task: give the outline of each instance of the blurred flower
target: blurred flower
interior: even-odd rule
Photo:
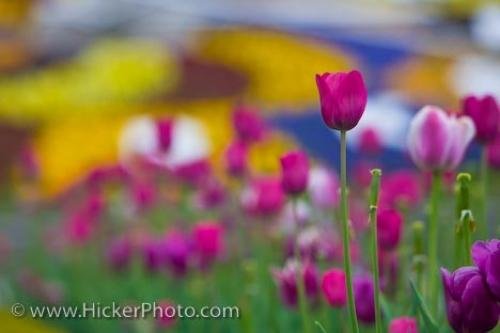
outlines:
[[[477,241],[472,248],[472,257],[475,263],[484,277],[487,285],[489,289],[500,303],[500,240],[496,239],[488,241]]]
[[[400,241],[402,233],[403,223],[403,218],[399,212],[393,209],[385,209],[387,210],[382,210],[377,213],[377,220],[378,242],[379,247],[385,250],[391,250],[395,249],[398,245]]]
[[[475,96],[467,96],[462,102],[462,113],[470,117],[474,122],[476,130],[476,138],[480,143],[485,144],[491,143],[496,137],[500,130],[500,110],[496,102],[494,97],[490,95],[486,95],[482,99]]]
[[[200,186],[206,181],[207,177],[211,177],[212,169],[207,159],[201,159],[177,166],[174,171],[175,176],[176,176],[187,184],[194,186]]]
[[[185,275],[189,266],[189,263],[192,252],[192,247],[190,241],[188,237],[184,232],[174,229],[170,229],[166,234],[163,241],[164,245],[164,249],[165,259],[168,266],[175,276],[180,277]]]
[[[162,152],[166,152],[169,150],[171,143],[172,139],[173,121],[173,120],[169,118],[164,118],[166,119],[160,119],[156,121],[157,134],[158,138],[158,142],[159,150]]]
[[[366,189],[370,186],[372,177],[371,170],[380,167],[372,161],[364,159],[361,159],[356,162],[352,171],[354,180],[357,185],[362,189]]]
[[[120,160],[124,165],[129,167],[134,164],[139,160],[152,156],[159,151],[159,139],[157,126],[153,118],[146,116],[139,116],[131,119],[125,124],[120,134],[118,141],[119,152]]]
[[[468,332],[487,332],[494,328],[497,324],[500,313],[500,309],[497,302],[490,293],[479,270],[475,267],[462,267],[452,273],[449,272],[445,269],[441,269],[442,281],[443,281],[448,321],[455,331],[463,333]]]
[[[416,319],[412,317],[397,317],[399,318],[394,318],[391,322],[389,326],[389,333],[417,333],[419,332],[418,328],[418,324]]]
[[[282,168],[282,174],[281,183],[284,191],[291,195],[297,195],[303,192],[307,187],[308,182],[309,166],[309,162],[307,156],[304,152],[300,151],[294,151],[286,154],[281,157],[280,160]]]
[[[100,216],[104,209],[104,201],[102,195],[99,191],[91,191],[85,199],[84,203],[74,211],[70,213],[69,217],[65,223],[65,228],[67,239],[71,244],[77,243],[78,245],[88,241],[96,227]]]
[[[239,106],[234,109],[233,116],[233,125],[235,129],[237,135],[240,140],[245,143],[249,143],[257,141],[263,138],[265,131],[265,123],[259,114],[259,112],[257,109],[247,106]]]
[[[346,279],[344,271],[340,269],[333,268],[325,272],[322,277],[321,288],[325,297],[330,305],[330,306],[335,307],[341,307],[345,305],[347,298]]]
[[[197,194],[197,202],[202,209],[211,209],[219,206],[225,202],[226,196],[226,192],[224,187],[219,181],[212,177],[211,177],[204,182],[203,182]]]
[[[369,218],[366,203],[362,200],[354,199],[349,202],[349,218],[350,224],[354,229],[355,231],[360,232],[365,231],[369,226]]]
[[[88,188],[93,189],[100,189],[100,186],[106,183],[111,182],[122,182],[128,179],[129,175],[126,169],[119,164],[110,164],[112,165],[100,166],[90,170],[85,179],[84,182]]]
[[[142,255],[145,267],[149,272],[154,273],[159,271],[164,261],[164,248],[162,240],[151,236],[147,236],[139,240],[141,244],[142,250]]]
[[[149,208],[153,205],[156,199],[156,189],[153,184],[146,181],[134,181],[131,185],[130,189],[132,198],[135,205],[138,210],[141,211],[147,210]]]
[[[339,73],[325,73],[320,75],[316,74],[316,81],[321,103],[321,114],[326,125],[332,129],[347,131],[353,128],[357,125],[363,114],[367,101],[367,93],[363,78],[359,71],[355,70],[347,73],[337,72]]]
[[[157,303],[155,303],[155,307],[154,312],[156,323],[158,327],[164,329],[172,327],[176,321],[176,308],[173,302],[169,300],[161,300]]]
[[[433,106],[426,106],[419,111],[410,124],[408,139],[408,148],[411,156],[415,164],[420,168],[424,170],[442,170],[446,171],[455,169],[461,162],[468,146],[475,134],[475,129],[473,121],[467,116],[456,117],[455,115],[449,115],[444,111],[437,107]]]
[[[242,142],[236,141],[229,145],[225,152],[225,168],[228,173],[233,176],[238,177],[244,175],[247,170],[247,148]]]
[[[488,144],[487,150],[488,162],[491,167],[496,169],[500,169],[500,135],[498,135],[494,142],[489,145]]]
[[[284,203],[284,195],[280,181],[274,177],[265,177],[252,180],[246,189],[242,192],[241,202],[244,209],[249,213],[262,216],[274,215],[280,212]]]
[[[398,284],[397,285],[398,280],[400,267],[398,255],[398,251],[385,251],[382,249],[380,249],[379,254],[379,266],[380,286],[384,293],[390,294],[394,294],[397,290]]]
[[[422,199],[423,193],[421,184],[421,180],[418,174],[409,170],[399,170],[389,174],[382,179],[379,207],[396,209],[399,208],[412,208],[417,206]]]
[[[309,177],[308,190],[314,205],[319,208],[326,209],[336,208],[338,206],[340,197],[340,184],[337,175],[324,167],[314,167],[310,170]]]
[[[373,324],[375,321],[375,313],[374,292],[373,279],[369,276],[357,276],[354,280],[354,293],[356,309],[356,314],[359,320],[367,324]]]
[[[305,295],[310,302],[314,303],[319,295],[320,288],[319,283],[319,276],[316,268],[311,262],[299,262],[293,259],[289,259],[286,263],[284,268],[280,270],[278,269],[272,269],[273,276],[279,288],[280,294],[283,302],[286,306],[293,307],[297,306],[298,296],[298,289],[297,280],[300,276],[304,285]]]
[[[130,263],[131,258],[132,254],[133,246],[130,240],[127,236],[123,236],[111,240],[111,241],[107,247],[105,255],[107,263],[113,270],[118,271],[122,271],[126,269]]]
[[[365,154],[372,155],[376,155],[380,153],[382,149],[382,141],[376,129],[372,127],[366,127],[361,131],[359,138],[359,148],[360,152]]]
[[[222,255],[225,249],[224,230],[222,226],[218,223],[213,221],[202,221],[195,225],[192,231],[194,246],[199,262],[201,268],[208,268],[216,259]]]
[[[279,217],[280,227],[282,227],[283,231],[290,234],[295,232],[300,229],[307,224],[311,217],[311,207],[306,201],[302,200],[297,200],[295,203],[291,202],[286,203]]]

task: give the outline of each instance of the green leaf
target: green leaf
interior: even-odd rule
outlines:
[[[425,303],[422,297],[416,288],[414,282],[410,280],[410,284],[412,292],[413,301],[419,312],[424,322],[426,327],[426,331],[430,333],[438,333],[438,327],[435,321],[431,315],[426,304]]]

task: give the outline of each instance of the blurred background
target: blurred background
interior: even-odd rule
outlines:
[[[407,127],[413,113],[424,104],[434,104],[456,111],[464,94],[492,94],[500,99],[500,1],[459,0],[441,1],[393,0],[380,1],[220,0],[0,0],[0,231],[0,260],[29,246],[30,238],[26,236],[33,218],[52,214],[50,207],[99,166],[119,164],[131,143],[124,131],[130,123],[142,117],[188,117],[200,123],[206,135],[201,140],[208,143],[208,158],[216,165],[233,135],[231,116],[235,104],[247,104],[257,108],[270,126],[277,130],[270,139],[249,152],[250,165],[258,173],[271,173],[280,170],[277,157],[294,145],[301,145],[316,158],[335,168],[338,157],[336,135],[325,128],[318,114],[318,99],[314,74],[358,68],[364,73],[370,93],[366,116],[350,136],[349,150],[353,163],[364,160],[357,149],[361,134],[368,128],[375,129],[381,139],[383,151],[378,163],[388,170],[412,166],[404,151]],[[470,152],[470,159],[478,156],[477,147]],[[12,328],[14,333],[29,330]]]

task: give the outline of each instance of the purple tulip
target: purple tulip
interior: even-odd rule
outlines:
[[[395,249],[398,245],[400,241],[402,232],[403,224],[403,219],[400,213],[393,209],[386,209],[378,212],[377,216],[377,220],[378,242],[379,247],[387,251]]]
[[[394,318],[391,322],[389,326],[389,333],[417,333],[419,332],[418,328],[418,324],[416,319],[412,317],[397,317],[399,318]]]
[[[148,238],[143,239],[142,246],[142,255],[145,267],[148,271],[153,273],[158,271],[162,265],[164,261],[164,249],[162,240],[151,237],[146,237]]]
[[[173,121],[172,119],[161,119],[157,121],[156,120],[156,124],[158,139],[158,143],[159,149],[161,152],[165,152],[169,150],[172,141]]]
[[[319,284],[319,276],[316,268],[311,262],[300,263],[294,260],[288,260],[285,266],[282,270],[273,270],[273,275],[275,280],[278,285],[282,300],[287,307],[296,307],[298,300],[298,294],[297,277],[299,273],[302,278],[302,282],[304,285],[305,294],[308,300],[313,303],[318,299],[320,287]]]
[[[463,267],[450,274],[446,269],[441,269],[442,278],[444,287],[447,314],[448,320],[453,329],[459,333],[476,332],[478,333],[487,332],[494,328],[497,324],[500,313],[498,304],[489,291],[479,270],[475,267]]]
[[[189,266],[189,262],[191,254],[191,244],[189,238],[183,231],[173,229],[168,231],[163,241],[164,245],[164,251],[166,263],[169,268],[176,277],[180,277],[185,275]]]
[[[412,171],[404,170],[400,170],[386,176],[382,181],[379,207],[396,209],[400,207],[401,205],[406,208],[416,207],[422,199],[423,195],[421,180],[418,174]]]
[[[308,186],[308,191],[311,197],[312,202],[316,207],[324,209],[336,208],[338,206],[340,198],[340,183],[336,174],[323,167],[314,167],[310,171]]]
[[[467,116],[456,117],[455,115],[449,115],[440,108],[433,106],[426,106],[419,111],[410,124],[408,139],[408,147],[410,155],[416,165],[423,170],[443,170],[447,171],[456,169],[461,162],[467,148],[475,134],[475,129],[473,121]]]
[[[343,307],[346,303],[347,299],[346,278],[345,274],[343,270],[334,268],[327,271],[323,275],[321,284],[321,288],[325,297],[330,305],[330,306],[335,307]]]
[[[474,262],[477,266],[484,277],[487,284],[491,292],[500,303],[500,240],[494,239],[486,242],[479,241],[474,244],[472,248],[472,257]]]
[[[118,237],[120,238],[113,239],[107,248],[105,254],[107,262],[111,268],[115,271],[122,271],[126,269],[130,263],[132,252],[133,247],[131,242],[128,237]]]
[[[375,128],[370,127],[364,129],[361,133],[359,139],[359,150],[363,153],[370,155],[376,155],[380,153],[383,147],[382,145],[382,141],[379,134]]]
[[[493,143],[489,144],[487,148],[487,152],[488,162],[491,167],[496,169],[500,169],[500,134],[499,134]]]
[[[350,130],[356,126],[363,115],[367,101],[367,91],[361,73],[356,70],[346,73],[339,72],[337,73],[325,73],[320,75],[316,74],[316,81],[321,103],[321,113],[324,121],[327,126],[333,129],[344,131]]]
[[[494,141],[500,129],[499,125],[500,121],[500,110],[493,96],[488,95],[481,98],[474,96],[467,96],[462,102],[462,113],[473,119],[476,129],[476,140],[483,144],[487,144]]]
[[[308,182],[309,166],[309,162],[307,156],[304,152],[300,151],[293,151],[295,152],[290,152],[284,155],[280,158],[282,173],[281,183],[284,191],[291,195],[297,195],[303,192],[307,187]]]
[[[239,106],[235,108],[233,115],[233,125],[235,129],[236,133],[238,137],[242,142],[249,143],[253,142],[258,141],[263,138],[266,128],[264,120],[261,118],[257,109],[246,106]]]
[[[192,234],[195,251],[198,257],[198,263],[202,269],[207,268],[218,258],[222,255],[225,249],[224,236],[224,230],[220,223],[212,221],[203,221],[197,223],[192,230]]]
[[[244,209],[249,213],[254,215],[263,216],[275,215],[281,211],[284,203],[284,193],[280,181],[273,177],[266,177],[252,180],[247,188],[243,191],[241,200]]]
[[[359,276],[354,279],[354,291],[356,310],[356,314],[359,320],[366,324],[373,324],[375,321],[375,313],[374,290],[373,279],[369,276]]]
[[[237,177],[244,175],[247,169],[247,148],[245,144],[241,142],[237,141],[230,144],[225,153],[225,168],[228,173],[232,176]]]

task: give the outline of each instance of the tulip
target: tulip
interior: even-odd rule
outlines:
[[[164,261],[164,250],[163,243],[160,239],[156,239],[151,237],[149,237],[142,240],[142,255],[145,267],[148,271],[154,273],[158,271],[162,265]]]
[[[297,277],[299,273],[303,280],[304,292],[307,298],[311,302],[315,302],[319,294],[319,278],[317,270],[313,264],[308,262],[300,263],[295,260],[288,260],[285,266],[282,270],[273,269],[273,275],[279,289],[282,300],[287,307],[296,307],[298,302],[298,292]]]
[[[418,324],[416,319],[412,317],[397,317],[399,318],[394,318],[391,322],[389,326],[389,333],[417,333],[419,332],[418,328]]]
[[[489,166],[496,169],[500,169],[500,135],[498,135],[494,142],[487,146],[487,159]]]
[[[377,215],[377,220],[378,242],[379,247],[387,251],[395,249],[399,243],[401,238],[402,230],[403,219],[400,213],[393,209],[388,209],[379,211]]]
[[[483,144],[488,144],[494,141],[500,130],[499,124],[500,122],[500,110],[493,96],[488,95],[481,98],[474,96],[467,96],[462,102],[462,112],[473,120],[476,130],[476,140]]]
[[[212,169],[210,164],[208,160],[204,159],[198,160],[183,164],[178,166],[173,169],[174,175],[187,184],[193,186],[197,186],[201,185],[205,181],[207,177],[211,175]]]
[[[282,176],[281,183],[284,191],[290,195],[297,195],[303,192],[307,188],[309,168],[309,164],[307,156],[304,152],[299,151],[295,151],[286,154],[280,158],[281,165],[282,171]]]
[[[237,177],[244,175],[247,169],[247,150],[246,145],[241,142],[237,141],[230,144],[225,153],[225,168],[228,173],[232,176]]]
[[[225,249],[224,238],[224,229],[219,223],[212,221],[202,221],[195,225],[192,231],[194,245],[194,249],[198,257],[199,264],[201,268],[208,268],[217,258],[221,256]]]
[[[170,147],[172,139],[173,121],[172,119],[161,119],[156,121],[156,125],[158,138],[158,147],[161,152],[167,152]]]
[[[247,106],[239,106],[235,108],[233,115],[233,125],[235,129],[236,133],[238,137],[242,142],[249,143],[259,141],[264,135],[266,128],[264,120],[260,116],[258,110]]]
[[[375,311],[374,290],[373,279],[369,276],[359,276],[354,279],[354,290],[355,298],[356,312],[358,319],[366,324],[373,324],[375,321]]]
[[[99,191],[94,191],[89,194],[84,203],[73,212],[69,217],[66,223],[66,232],[70,242],[75,242],[81,244],[87,241],[95,230],[100,217],[104,209],[105,204],[102,196]]]
[[[308,191],[314,205],[319,208],[326,209],[334,208],[338,206],[340,198],[340,186],[338,178],[336,174],[323,167],[315,167],[310,170],[309,176]]]
[[[164,250],[165,260],[167,265],[176,277],[180,277],[185,275],[187,271],[191,254],[191,244],[186,234],[181,231],[173,229],[167,232],[163,241],[164,245]]]
[[[120,237],[111,241],[111,242],[106,250],[106,260],[110,267],[115,271],[122,271],[126,269],[130,263],[131,258],[132,254],[132,244],[127,237]]]
[[[426,106],[419,111],[410,124],[408,139],[408,147],[411,157],[416,165],[423,170],[431,170],[435,171],[452,170],[458,167],[462,160],[469,144],[474,137],[475,133],[475,129],[473,121],[467,116],[456,117],[455,115],[449,115],[444,111],[437,107],[433,106]]]
[[[210,178],[202,184],[197,195],[197,202],[199,206],[203,209],[208,209],[215,208],[223,204],[226,198],[226,193],[224,188],[221,183],[214,178]]]
[[[378,132],[375,128],[368,127],[364,129],[361,133],[359,137],[359,141],[358,145],[361,152],[369,155],[376,155],[380,153],[382,149],[382,142]]]
[[[330,306],[335,307],[340,307],[344,306],[347,300],[347,294],[345,277],[345,273],[340,269],[334,269],[329,270],[323,274],[321,285],[321,288],[325,297],[330,305]]]
[[[316,74],[316,81],[320,99],[321,107],[321,114],[326,125],[332,129],[347,131],[355,127],[363,115],[367,101],[367,93],[363,78],[359,71],[354,70],[348,73],[325,73],[320,75]]]
[[[494,239],[486,242],[481,241],[475,242],[472,248],[472,257],[474,262],[477,266],[482,274],[489,289],[500,303],[500,240]]]
[[[248,188],[243,191],[241,199],[243,207],[248,212],[260,216],[267,216],[276,214],[280,212],[284,203],[284,196],[281,184],[278,179],[271,177],[267,177],[265,178],[255,179],[250,183]]]
[[[384,177],[381,186],[380,208],[391,208],[396,209],[401,207],[406,208],[411,208],[417,206],[421,201],[423,196],[423,192],[420,179],[418,175],[412,171],[406,170],[399,170]]]
[[[135,204],[139,211],[144,211],[151,207],[154,203],[156,199],[156,190],[153,184],[146,182],[137,182],[132,183],[131,188],[132,194],[132,198]]]
[[[446,269],[441,269],[442,281],[443,281],[447,315],[449,323],[455,331],[459,333],[474,332],[487,332],[493,329],[497,324],[500,313],[500,309],[497,302],[493,297],[488,289],[480,272],[476,267],[463,267],[450,274]]]

